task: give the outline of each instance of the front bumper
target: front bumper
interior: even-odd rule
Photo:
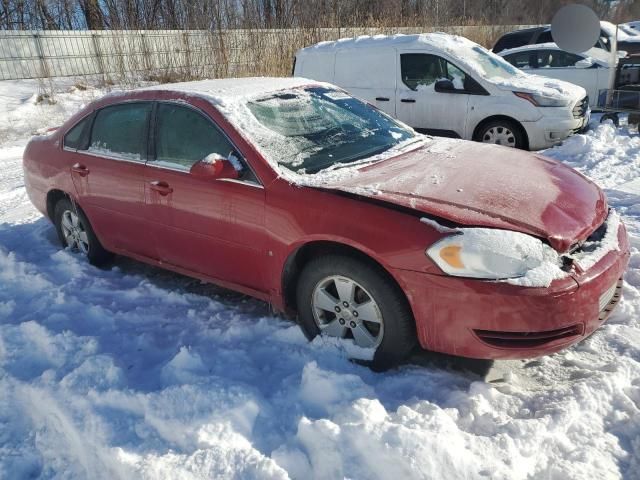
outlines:
[[[575,133],[583,131],[589,123],[591,113],[588,109],[584,115],[576,118],[566,116],[566,111],[562,112],[564,116],[549,116],[545,115],[535,122],[522,122],[528,137],[530,150],[537,150],[549,148],[560,143],[568,137]]]
[[[410,302],[415,317],[420,345],[426,349],[464,357],[490,359],[508,359],[531,358],[553,353],[580,341],[592,334],[605,321],[620,298],[622,277],[629,260],[629,246],[625,226],[621,223],[618,233],[620,250],[610,252],[589,270],[581,274],[574,274],[555,281],[547,288],[527,288],[500,282],[474,280],[406,271],[396,271]]]

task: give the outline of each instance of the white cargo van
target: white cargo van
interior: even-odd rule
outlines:
[[[528,74],[517,69],[500,57],[465,38],[439,33],[428,34],[362,37],[321,43],[297,51],[293,75],[335,84],[422,132],[534,150],[545,148],[558,143],[587,125],[590,113],[586,91],[581,87],[562,81]]]

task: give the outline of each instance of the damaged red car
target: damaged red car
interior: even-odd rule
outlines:
[[[52,133],[32,139],[24,153],[25,184],[32,203],[55,224],[62,245],[86,255],[93,264],[106,263],[113,254],[123,255],[248,294],[296,315],[307,337],[333,336],[382,362],[399,361],[417,347],[472,358],[503,359],[534,357],[555,352],[590,336],[605,320],[621,297],[622,277],[630,256],[626,229],[599,187],[574,170],[536,154],[496,146],[426,137],[334,86],[304,80],[259,78],[219,80],[164,85],[106,96],[83,109]]]

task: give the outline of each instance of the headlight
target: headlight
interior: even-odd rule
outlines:
[[[495,280],[521,277],[531,270],[548,265],[556,270],[561,263],[560,258],[557,252],[540,240],[526,234],[503,230],[479,228],[463,228],[458,233],[441,239],[426,250],[426,254],[447,274],[455,276]]]
[[[524,92],[520,92],[514,91],[513,93],[517,96],[528,101],[534,105],[538,107],[562,107],[570,105],[571,100],[567,98],[563,98],[553,97],[543,95]]]

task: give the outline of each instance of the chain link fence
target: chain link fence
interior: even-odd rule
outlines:
[[[98,76],[106,83],[127,83],[146,80],[159,81],[172,81],[211,78],[250,76],[290,76],[295,51],[302,47],[322,41],[364,35],[429,32],[437,29],[413,27],[372,27],[368,28],[334,28],[258,29],[211,31],[196,30],[76,31],[0,31],[0,80],[41,79],[60,77]],[[443,27],[436,30],[464,36],[488,47],[503,33],[524,27],[516,25]]]

